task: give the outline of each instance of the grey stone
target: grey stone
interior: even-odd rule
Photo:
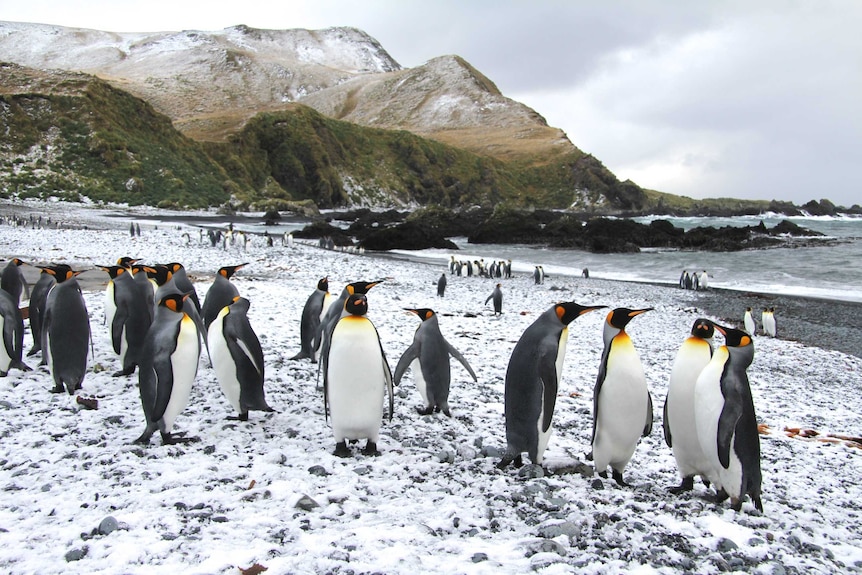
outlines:
[[[477,552],[479,553],[474,553],[471,558],[472,563],[478,563],[483,562],[488,560],[489,558],[487,554],[482,552]]]
[[[102,535],[108,535],[115,531],[119,528],[119,524],[117,520],[112,516],[106,516],[100,523],[98,527],[98,532]]]
[[[296,503],[295,507],[302,510],[309,511],[320,506],[317,502],[308,496],[304,494]]]
[[[72,549],[67,552],[64,557],[67,562],[73,562],[78,561],[82,559],[87,555],[88,551],[88,546],[83,546],[85,547]]]

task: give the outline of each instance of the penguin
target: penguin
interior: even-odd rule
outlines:
[[[270,412],[274,411],[266,402],[264,390],[264,359],[260,342],[249,321],[247,315],[250,301],[237,295],[230,305],[223,307],[209,327],[209,351],[213,367],[221,388],[231,405],[239,415],[228,419],[248,420],[248,411],[255,410]]]
[[[397,364],[393,382],[398,385],[406,370],[412,368],[415,382],[425,405],[425,408],[416,408],[420,415],[427,415],[441,411],[448,417],[451,417],[448,401],[451,376],[449,360],[450,355],[458,360],[477,382],[477,377],[467,361],[444,337],[440,329],[437,315],[433,310],[426,308],[405,310],[416,315],[422,320],[414,335],[413,342],[402,355]]]
[[[133,264],[130,268],[138,291],[138,295],[145,301],[148,312],[150,322],[151,324],[155,313],[155,304],[154,300],[155,294],[154,283],[149,276],[152,272],[154,275],[157,271],[153,268],[145,265]]]
[[[504,275],[506,279],[511,279],[512,277],[511,265],[512,263],[511,259],[507,259],[507,260],[505,264],[505,273]]]
[[[745,329],[749,334],[749,335],[754,336],[756,331],[756,324],[752,312],[752,308],[748,307],[745,312],[743,321]]]
[[[535,266],[533,275],[534,279],[534,284],[539,285],[543,283],[544,279],[543,270],[541,266]]]
[[[166,265],[172,273],[172,278],[178,290],[183,294],[190,293],[190,299],[193,303],[199,315],[201,311],[201,305],[194,286],[188,277],[184,266],[178,262],[173,262]]]
[[[29,307],[29,322],[33,343],[32,347],[28,352],[28,357],[34,355],[42,350],[42,334],[43,318],[48,292],[56,283],[53,275],[44,269],[41,269],[39,278],[31,291]],[[43,352],[40,364],[47,364],[47,358]]]
[[[687,275],[687,271],[683,270],[681,274],[678,282],[679,286],[681,289],[685,289],[685,279]]]
[[[57,283],[49,292],[46,299],[42,330],[42,353],[47,355],[47,362],[55,384],[52,393],[62,393],[66,390],[70,396],[77,390],[82,388],[82,383],[86,374],[88,354],[88,345],[91,335],[88,312],[81,290],[76,278],[82,272],[73,270],[65,263],[42,268],[54,276]]]
[[[154,320],[146,336],[139,366],[139,389],[146,425],[144,432],[136,439],[135,443],[148,443],[156,429],[160,432],[163,444],[185,443],[198,440],[196,438],[186,438],[171,432],[177,416],[181,413],[187,404],[198,367],[201,350],[201,344],[198,325],[189,315],[186,308],[193,308],[193,304],[186,304],[187,295],[172,293],[160,298]]]
[[[161,266],[154,266],[156,271],[155,280],[158,286],[154,296],[154,302],[160,302],[166,295],[173,294],[189,295],[190,304],[184,305],[184,311],[197,325],[198,331],[202,338],[206,339],[206,333],[200,313],[200,305],[197,299],[196,291],[187,276],[184,267],[180,264],[176,262]]]
[[[121,369],[113,373],[113,378],[132,374],[140,362],[140,356],[146,335],[151,324],[149,301],[141,296],[141,292],[133,277],[130,269],[119,265],[99,267],[111,277],[106,290],[106,310],[112,309],[108,319],[108,328],[113,349],[120,358]]]
[[[246,262],[238,265],[221,267],[217,272],[213,283],[208,290],[201,308],[201,314],[204,328],[208,330],[212,322],[224,307],[230,305],[239,294],[238,288],[229,280],[237,271],[249,264]]]
[[[649,435],[652,429],[653,412],[651,399],[646,383],[644,371],[637,351],[625,330],[626,325],[635,317],[653,308],[642,309],[616,308],[607,315],[603,331],[604,347],[594,392],[593,410],[592,454],[595,469],[601,477],[607,477],[607,467],[611,465],[613,478],[621,487],[626,485],[622,473],[632,456],[640,437]]]
[[[583,306],[573,302],[562,302],[554,305],[544,312],[524,331],[511,354],[505,378],[504,397],[504,407],[507,447],[498,468],[504,468],[513,462],[517,468],[523,464],[522,453],[526,451],[532,463],[540,465],[552,431],[552,419],[562,371],[568,337],[568,325],[582,315],[607,306]]]
[[[0,344],[0,377],[5,377],[12,367],[25,371],[31,371],[31,368],[22,362],[23,348],[24,324],[20,309],[13,296],[4,290],[0,290],[0,337],[2,337],[2,344]]]
[[[697,318],[694,323],[689,336],[683,343],[677,353],[671,371],[668,390],[663,412],[664,437],[667,444],[671,448],[682,479],[682,484],[669,490],[674,494],[692,490],[694,475],[699,475],[708,483],[709,462],[702,450],[698,439],[695,418],[695,386],[698,376],[711,359],[713,351],[711,343],[715,330],[713,322],[704,318]]]
[[[717,349],[709,363],[703,370],[697,380],[695,390],[695,417],[699,442],[711,465],[711,479],[715,485],[719,502],[730,496],[732,508],[739,512],[745,495],[750,496],[755,508],[762,512],[761,489],[760,445],[755,411],[747,373],[747,369],[755,357],[752,337],[742,330],[716,325],[715,329],[725,336],[725,344]]]
[[[494,314],[496,316],[500,316],[502,313],[502,305],[503,295],[501,289],[501,283],[497,283],[495,288],[491,294],[486,299],[484,305],[487,305],[489,301],[493,300]]]
[[[329,306],[320,322],[320,353],[323,358],[321,367],[324,372],[326,368],[325,364],[328,353],[328,348],[331,334],[336,324],[345,313],[345,304],[350,295],[363,295],[367,294],[369,290],[384,280],[378,280],[373,282],[354,282],[345,286],[339,296]]]
[[[447,285],[447,281],[446,274],[443,272],[437,282],[437,297],[444,297],[445,291]]]
[[[388,418],[392,419],[394,408],[392,375],[375,326],[367,317],[367,299],[365,294],[350,294],[344,304],[344,314],[337,322],[332,330],[330,344],[324,351],[324,392],[325,412],[331,421],[336,443],[334,454],[340,457],[350,456],[347,440],[367,439],[363,453],[367,455],[379,455],[377,445],[383,412],[384,394],[388,394],[389,405]]]
[[[25,299],[30,299],[30,290],[23,273],[20,268],[21,265],[26,265],[24,261],[18,258],[13,258],[7,264],[0,275],[0,288],[11,295],[17,306]],[[22,293],[25,297],[22,300]]]
[[[699,280],[700,290],[707,290],[709,286],[709,276],[706,270],[702,270],[700,274]]]
[[[315,290],[309,295],[303,308],[300,324],[300,336],[301,348],[299,352],[289,359],[294,360],[310,358],[314,364],[317,360],[316,356],[320,341],[320,327],[322,318],[327,310],[331,299],[328,289],[328,276],[319,280]]]
[[[777,337],[777,329],[775,317],[774,312],[774,307],[772,307],[767,310],[764,310],[763,329],[765,334],[770,337]]]

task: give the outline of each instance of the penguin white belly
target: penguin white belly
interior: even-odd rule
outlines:
[[[754,336],[756,329],[755,323],[750,313],[746,313],[744,317],[744,325],[745,329],[750,335]]]
[[[166,432],[170,432],[176,418],[183,410],[188,402],[193,382],[197,372],[200,352],[200,346],[197,333],[197,328],[189,316],[184,314],[177,339],[176,350],[170,355],[173,377],[173,384],[169,401],[162,419]]]
[[[739,499],[742,488],[742,468],[741,463],[734,450],[733,446],[735,442],[735,431],[731,438],[729,456],[729,465],[727,470],[720,466],[718,468],[718,473],[720,480],[720,485],[733,500]]]
[[[410,367],[412,371],[415,384],[425,405],[430,406],[429,401],[427,387],[427,383],[423,375],[419,359],[414,359],[412,362]]]
[[[124,364],[124,359],[128,350],[128,345],[126,333],[126,327],[124,324],[122,331],[120,341],[120,354],[119,352],[120,365],[123,366]]]
[[[0,342],[0,372],[7,373],[11,364],[12,358],[8,355],[6,351],[6,347],[4,343]],[[0,337],[2,337],[3,331],[5,325],[5,321],[4,317],[0,314]]]
[[[116,313],[116,307],[114,299],[114,282],[110,280],[106,288],[105,305],[105,324],[108,326],[109,338],[111,337],[113,319]]]
[[[672,437],[672,450],[682,477],[706,474],[710,467],[708,460],[704,454],[699,441],[695,419],[695,388],[698,377],[710,359],[709,343],[701,339],[686,341],[678,354],[671,371],[667,400],[667,418]]]
[[[208,340],[209,353],[213,369],[216,374],[220,387],[233,409],[238,413],[242,412],[240,404],[240,384],[238,379],[236,366],[223,334],[223,321],[228,312],[226,306],[219,313],[208,329]]]
[[[621,472],[632,456],[645,425],[648,406],[648,392],[642,366],[638,355],[629,338],[616,337],[608,357],[606,374],[601,388],[598,403],[598,416],[596,424],[596,435],[593,447],[596,470],[604,470],[609,465]]]
[[[380,346],[376,331],[370,321],[364,318],[345,317],[340,320],[332,334],[327,365],[327,391],[331,420],[336,442],[348,439],[367,439],[376,443],[382,421],[385,376]]]
[[[724,404],[724,398],[721,392],[720,381],[727,355],[727,351],[723,348],[719,348],[713,359],[703,370],[698,378],[695,389],[695,417],[698,440],[709,468],[708,479],[715,484],[715,488],[718,489],[722,486],[718,471],[721,467],[718,456],[717,438],[719,418]]]
[[[547,431],[542,431],[542,424],[545,415],[544,394],[542,394],[542,405],[537,423],[538,434],[537,445],[537,459],[534,463],[541,465],[543,458],[543,454],[549,443],[553,430],[553,425],[549,426]],[[568,329],[567,327],[562,330],[559,340],[556,361],[555,361],[557,380],[557,385],[559,390],[560,379],[565,355],[568,336]]]

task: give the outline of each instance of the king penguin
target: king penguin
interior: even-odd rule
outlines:
[[[44,312],[48,293],[56,283],[54,276],[45,269],[41,269],[40,275],[31,292],[29,308],[29,321],[33,344],[27,355],[30,356],[34,355],[42,350],[42,332]],[[41,356],[40,364],[47,364],[46,354],[42,353]]]
[[[583,306],[573,302],[557,303],[541,314],[523,333],[512,352],[505,377],[504,404],[507,444],[507,449],[498,467],[502,469],[513,461],[517,467],[522,465],[522,453],[526,452],[534,464],[540,465],[552,431],[552,420],[568,338],[568,325],[581,315],[607,306]]]
[[[745,329],[750,336],[754,336],[756,331],[756,324],[753,315],[752,308],[748,307],[745,311],[743,321]]]
[[[763,327],[764,333],[770,337],[777,337],[777,326],[775,318],[775,309],[776,308],[772,307],[767,310],[764,310],[763,321]]]
[[[451,417],[448,401],[451,377],[449,358],[450,355],[458,360],[477,382],[477,377],[467,361],[444,337],[440,329],[437,315],[431,308],[407,309],[405,310],[417,315],[422,321],[414,334],[413,342],[401,356],[395,370],[394,383],[398,385],[406,370],[412,368],[414,380],[426,407],[417,410],[422,416],[441,411],[447,416]]]
[[[194,286],[190,280],[183,265],[178,262],[173,262],[166,265],[171,270],[173,281],[180,293],[189,294],[189,298],[194,305],[199,316],[201,312],[201,305]]]
[[[132,374],[139,363],[143,344],[151,323],[149,304],[145,298],[141,297],[141,293],[132,275],[130,268],[119,265],[99,267],[107,272],[111,278],[106,289],[106,312],[111,342],[115,353],[119,355],[121,369],[111,374],[116,377]],[[107,313],[110,308],[112,313]]]
[[[250,301],[237,295],[231,304],[223,307],[209,327],[208,343],[211,360],[222,391],[238,415],[229,419],[247,420],[249,410],[255,410],[270,412],[274,411],[266,402],[264,390],[264,359],[260,342],[250,323],[247,314],[250,305]]]
[[[336,442],[335,456],[345,457],[351,455],[346,440],[368,439],[363,454],[378,455],[377,445],[383,413],[384,394],[388,394],[389,404],[388,416],[391,421],[394,408],[392,375],[375,326],[367,317],[367,297],[362,294],[352,294],[346,300],[344,306],[345,314],[337,322],[332,332],[329,346],[324,352],[324,390],[325,412],[330,418]]]
[[[315,363],[319,345],[320,323],[331,302],[329,291],[328,276],[319,280],[315,290],[309,295],[303,308],[300,324],[300,338],[301,348],[299,352],[289,359],[294,360],[310,358]]]
[[[699,475],[708,482],[709,462],[699,443],[695,418],[695,385],[702,370],[709,363],[713,352],[711,342],[716,330],[712,321],[700,317],[694,322],[689,336],[683,343],[678,351],[671,370],[668,390],[663,413],[663,425],[665,441],[672,450],[682,481],[681,485],[670,489],[673,494],[692,490],[694,476]]]
[[[185,310],[194,306],[184,304],[187,296],[174,293],[164,296],[159,302],[155,317],[145,339],[139,370],[139,390],[147,427],[135,443],[147,443],[154,432],[159,430],[164,444],[195,441],[195,438],[183,438],[171,433],[176,418],[187,405],[198,367],[201,350],[201,345],[198,325]]]
[[[5,377],[9,371],[13,367],[26,371],[32,371],[22,360],[23,350],[24,322],[18,304],[10,293],[0,289],[0,337],[2,337],[2,344],[0,344],[0,377]]]
[[[344,287],[338,298],[330,304],[321,320],[318,337],[320,342],[319,346],[322,359],[320,368],[325,372],[331,333],[339,319],[348,313],[345,307],[346,302],[350,295],[366,295],[370,289],[382,282],[383,280],[368,282],[363,281],[350,283]]]
[[[604,348],[594,390],[593,411],[592,454],[596,471],[603,477],[607,477],[607,467],[611,466],[613,479],[621,486],[626,485],[622,473],[632,456],[640,437],[648,435],[652,431],[653,410],[644,372],[638,353],[624,328],[635,317],[653,308],[642,309],[616,308],[609,313],[604,324],[603,333]]]
[[[753,362],[754,350],[752,338],[742,330],[715,325],[715,329],[725,336],[725,345],[719,347],[708,364],[697,379],[695,391],[695,416],[697,424],[697,436],[703,450],[710,462],[711,470],[710,474],[720,501],[730,496],[733,510],[740,511],[744,496],[749,495],[757,509],[762,512],[761,489],[760,445],[755,411],[746,368]]]
[[[495,317],[502,315],[502,307],[503,295],[501,289],[501,283],[497,283],[494,290],[492,292],[486,299],[484,305],[487,305],[489,301],[493,301],[494,313]]]
[[[54,380],[55,386],[51,391],[56,394],[66,391],[71,395],[81,387],[86,373],[88,354],[91,333],[87,308],[79,285],[76,278],[82,271],[73,271],[66,263],[43,268],[53,275],[57,283],[50,291],[47,296],[42,329],[42,342],[43,354],[47,354],[47,363]]]
[[[26,265],[24,261],[18,258],[14,258],[7,263],[0,275],[0,288],[11,295],[17,306],[25,299],[30,299],[30,290],[22,271],[19,266]]]
[[[441,274],[441,275],[437,282],[437,297],[444,297],[445,293],[445,290],[447,286],[447,280],[445,272]]]
[[[249,264],[246,262],[238,265],[221,267],[217,272],[213,283],[207,291],[204,302],[201,308],[202,319],[204,328],[208,330],[209,326],[224,307],[231,305],[236,297],[240,295],[237,287],[229,280],[237,271]]]

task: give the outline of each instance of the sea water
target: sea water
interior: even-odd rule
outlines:
[[[802,227],[820,232],[833,241],[812,247],[783,247],[732,252],[717,252],[659,249],[645,249],[638,253],[616,254],[596,254],[579,250],[550,248],[530,245],[472,244],[465,238],[449,238],[458,246],[459,250],[394,250],[399,257],[436,262],[445,267],[451,256],[463,261],[484,259],[486,264],[494,260],[512,260],[513,274],[532,274],[535,265],[542,265],[550,280],[555,275],[580,276],[584,268],[589,269],[589,277],[677,285],[683,270],[709,273],[709,286],[744,291],[862,302],[862,217],[791,217],[775,214],[726,218],[706,217],[673,218],[662,216],[646,216],[633,219],[642,223],[664,218],[676,226],[687,230],[698,226],[752,226],[762,222],[770,229],[785,218]]]

